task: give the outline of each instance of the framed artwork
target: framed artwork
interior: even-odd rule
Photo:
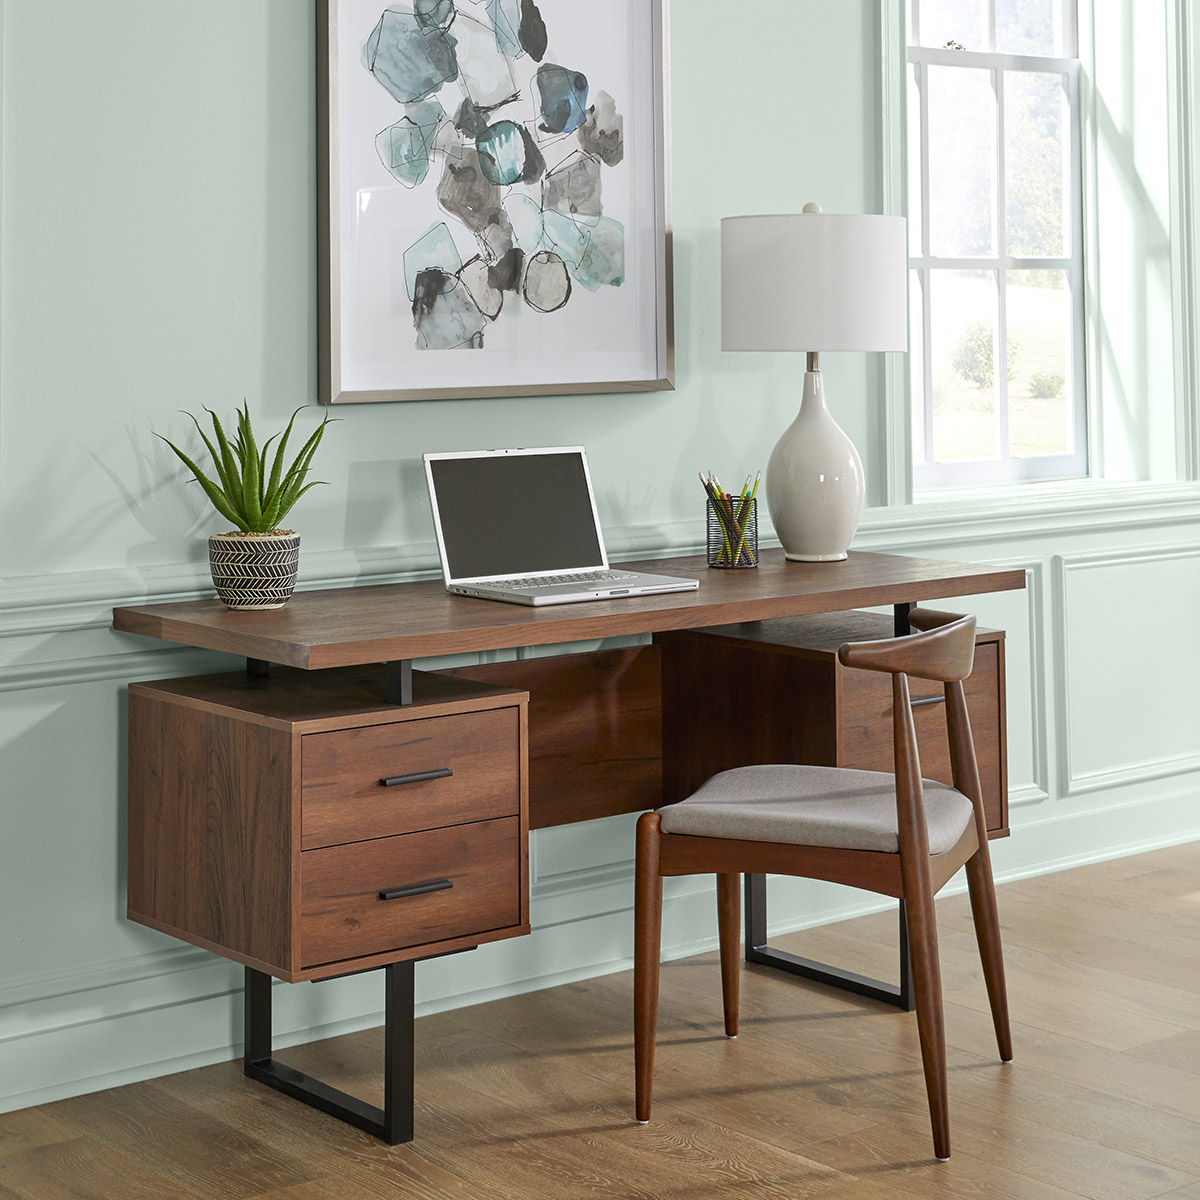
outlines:
[[[319,0],[320,118],[319,254],[321,400],[333,403],[656,390],[674,387],[664,0]]]

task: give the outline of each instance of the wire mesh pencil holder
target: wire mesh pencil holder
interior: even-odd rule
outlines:
[[[727,500],[715,501],[710,497],[706,503],[707,562],[709,567],[726,568],[752,568],[758,565],[757,499],[733,497]]]

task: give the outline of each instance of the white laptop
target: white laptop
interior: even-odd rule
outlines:
[[[609,566],[583,446],[424,454],[424,460],[440,557],[447,589],[457,594],[529,605],[548,605],[698,589],[698,580],[632,572]]]

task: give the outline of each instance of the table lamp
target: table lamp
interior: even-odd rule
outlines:
[[[722,348],[726,350],[806,351],[807,365],[800,411],[770,455],[765,481],[769,513],[788,560],[821,562],[845,559],[862,511],[865,491],[862,465],[854,445],[829,414],[819,367],[819,351],[890,351],[907,349],[907,255],[905,221],[899,216],[824,214],[818,205],[808,203],[800,214],[733,217],[722,219]]]

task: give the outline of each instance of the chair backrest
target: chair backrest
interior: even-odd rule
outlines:
[[[838,652],[840,662],[845,666],[947,682],[961,680],[969,676],[973,666],[976,620],[972,615],[963,616],[918,608],[909,613],[909,622],[914,628],[924,631],[904,637],[867,642],[845,643]]]
[[[906,636],[870,642],[846,643],[839,648],[839,661],[845,666],[888,673],[893,676],[893,734],[901,844],[906,853],[923,858],[928,855],[918,751],[907,680],[908,675],[944,683],[953,786],[973,802],[978,836],[985,841],[987,834],[979,775],[962,682],[971,673],[975,647],[976,618],[918,608],[909,613],[909,623],[921,632]]]

